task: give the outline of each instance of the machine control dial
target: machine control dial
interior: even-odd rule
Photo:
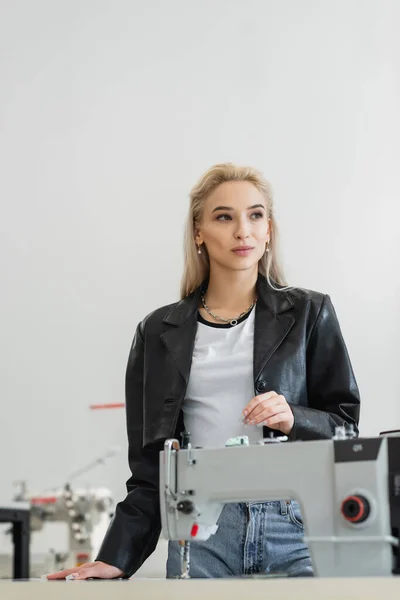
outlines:
[[[370,504],[368,500],[363,496],[358,494],[347,496],[342,502],[341,507],[341,512],[344,518],[348,521],[352,523],[362,523],[369,517],[370,513]]]
[[[184,500],[177,503],[177,510],[181,512],[186,515],[191,514],[194,510],[194,503],[188,500]]]

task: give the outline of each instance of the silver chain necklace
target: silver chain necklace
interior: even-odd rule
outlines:
[[[246,310],[236,317],[232,319],[221,317],[213,313],[208,307],[205,301],[205,298],[203,294],[201,297],[202,304],[207,313],[211,315],[214,319],[221,321],[225,323],[230,323],[231,326],[235,326],[241,318],[251,311],[251,310],[254,306],[257,300],[257,298],[255,298],[255,299],[252,303]]]

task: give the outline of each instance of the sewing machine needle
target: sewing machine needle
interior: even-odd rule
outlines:
[[[181,572],[180,579],[186,579],[190,578],[190,542],[188,541],[180,540],[179,543],[180,547],[181,567]]]

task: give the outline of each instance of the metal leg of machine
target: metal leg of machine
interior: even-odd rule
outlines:
[[[14,549],[13,568],[13,579],[29,579],[29,560],[30,538],[30,509],[0,508],[0,522],[5,522],[12,523],[12,529]]]
[[[30,515],[29,511],[20,516],[23,518],[13,523],[14,560],[13,568],[14,572],[14,579],[20,579],[29,578],[29,558],[30,536]]]

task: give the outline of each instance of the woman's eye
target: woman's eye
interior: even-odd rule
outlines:
[[[224,221],[228,220],[232,220],[232,216],[228,214],[222,214],[218,215],[216,220]],[[258,211],[259,212],[252,213],[251,216],[251,220],[257,220],[261,218],[263,218],[264,214],[262,212]]]

